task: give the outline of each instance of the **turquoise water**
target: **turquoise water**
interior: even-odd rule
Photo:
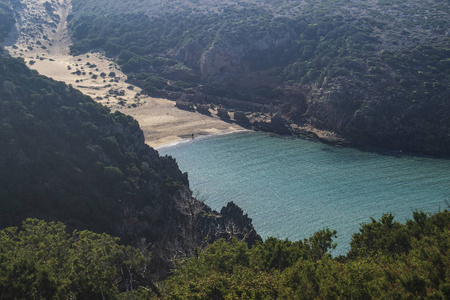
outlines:
[[[379,219],[384,212],[392,212],[400,223],[412,217],[412,213],[416,208],[430,213],[446,207],[445,201],[450,199],[450,160],[403,156],[388,156],[346,148],[337,148],[319,143],[296,139],[275,137],[264,134],[251,132],[243,132],[192,141],[158,149],[159,153],[174,156],[183,172],[188,172],[191,188],[202,199],[214,209],[218,210],[229,201],[234,201],[253,219],[253,223],[258,233],[264,238],[272,236],[294,240],[307,238],[317,231],[328,227],[338,231],[337,247],[333,254],[346,254],[353,233],[357,232],[362,222],[370,222],[370,216]]]

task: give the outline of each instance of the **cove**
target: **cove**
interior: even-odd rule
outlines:
[[[253,223],[258,233],[264,238],[274,236],[283,239],[297,240],[307,238],[320,229],[328,228],[337,230],[337,247],[333,255],[345,254],[350,247],[349,243],[353,234],[357,232],[361,223],[369,223],[371,217],[379,219],[383,213],[390,212],[395,215],[395,220],[402,223],[411,218],[414,210],[433,212],[446,208],[450,195],[450,160],[422,157],[385,155],[348,148],[339,148],[315,142],[298,139],[277,137],[255,132],[243,132],[194,140],[158,149],[160,154],[173,156],[183,172],[188,172],[191,189],[212,208],[218,210],[229,201],[234,201],[253,219]]]

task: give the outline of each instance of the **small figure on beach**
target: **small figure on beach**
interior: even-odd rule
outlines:
[[[194,139],[194,133],[192,133],[191,137],[192,135],[192,139]]]

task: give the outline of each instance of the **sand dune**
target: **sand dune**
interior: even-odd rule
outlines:
[[[225,122],[215,117],[211,117],[194,112],[177,109],[174,102],[164,99],[149,97],[142,93],[141,89],[125,82],[126,76],[111,59],[107,58],[100,52],[74,56],[69,55],[69,46],[71,42],[67,29],[67,16],[71,8],[70,0],[57,0],[52,2],[52,9],[46,8],[44,4],[47,0],[25,0],[17,25],[18,35],[5,48],[14,56],[23,58],[31,68],[44,75],[71,85],[113,111],[118,110],[137,119],[144,133],[147,143],[153,147],[160,147],[187,138],[191,139],[193,133],[195,136],[243,130],[240,126]]]

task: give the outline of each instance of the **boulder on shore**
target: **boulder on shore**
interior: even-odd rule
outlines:
[[[193,103],[186,101],[181,100],[177,100],[176,103],[176,107],[180,109],[192,111],[194,111],[194,107]]]
[[[251,125],[250,121],[245,113],[241,111],[236,111],[234,114],[234,118],[236,122],[237,123],[244,126],[248,126]]]
[[[229,114],[227,109],[223,108],[218,108],[217,113],[217,114],[221,119],[225,120],[229,120],[230,118]]]
[[[291,132],[290,131],[285,119],[284,118],[281,111],[280,111],[274,115],[271,119],[271,123],[272,131],[278,134],[288,134]]]
[[[201,105],[197,105],[197,111],[200,113],[209,115],[211,114],[209,110],[210,106],[206,104],[199,104]]]

